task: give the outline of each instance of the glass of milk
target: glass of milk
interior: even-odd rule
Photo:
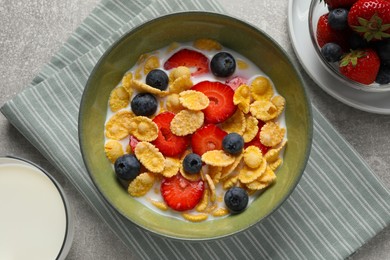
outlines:
[[[65,259],[70,248],[73,237],[73,228],[69,204],[60,185],[48,174],[37,166],[31,163],[18,158],[0,157],[0,259],[8,259],[12,260],[27,259],[31,260],[36,259],[44,260]]]

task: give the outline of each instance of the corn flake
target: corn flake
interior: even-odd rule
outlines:
[[[229,214],[229,210],[227,208],[221,207],[223,208],[219,208],[212,212],[212,215],[215,217],[221,217],[226,215]]]
[[[118,141],[114,140],[110,140],[105,143],[105,152],[106,156],[110,161],[111,163],[115,163],[116,159],[124,155],[123,147],[121,143]]]
[[[223,167],[208,165],[208,171],[207,171],[209,175],[213,178],[221,172],[222,168]]]
[[[246,148],[244,152],[244,161],[246,165],[250,168],[254,169],[259,167],[261,165],[263,157],[262,154],[261,150],[256,146],[250,146]]]
[[[149,53],[143,53],[145,54],[141,54],[138,59],[137,62],[138,66],[139,65],[145,62],[146,59],[152,55]]]
[[[167,110],[173,112],[173,113],[177,113],[184,109],[186,109],[180,104],[179,94],[174,93],[169,95],[168,95],[166,99],[166,103],[165,103]]]
[[[143,68],[142,70],[142,66],[139,66],[135,71],[134,75],[134,79],[137,80],[141,80],[143,76],[142,74]]]
[[[250,89],[248,85],[243,84],[236,89],[233,98],[233,103],[238,106],[239,109],[246,114],[247,113],[248,113],[250,108],[251,94],[250,96],[251,92]]]
[[[221,128],[228,133],[233,133],[233,132],[238,134],[241,135],[244,133],[246,127],[246,123],[244,113],[240,110],[238,109],[233,115],[221,124]]]
[[[209,201],[209,191],[210,190],[206,189],[203,194],[202,197],[201,201],[197,204],[195,208],[197,210],[195,211],[201,212],[205,211],[206,207],[207,208]]]
[[[269,183],[275,180],[276,178],[276,176],[273,170],[268,166],[267,165],[265,173],[260,176],[257,180],[258,181],[262,182]]]
[[[246,184],[246,187],[251,191],[255,191],[260,190],[266,188],[269,184],[270,183],[265,183],[257,181],[253,181],[253,182]],[[249,190],[248,193],[249,195]]]
[[[164,166],[165,158],[153,144],[143,141],[137,144],[134,150],[135,155],[145,168],[152,172],[156,173],[160,173],[164,170]]]
[[[281,151],[284,147],[287,142],[288,141],[283,141],[283,142],[279,147],[270,149],[267,152],[264,156],[268,163],[270,163],[276,161],[279,157]]]
[[[136,116],[130,120],[129,129],[129,133],[136,137],[139,141],[151,141],[155,140],[158,136],[158,128],[157,124],[153,122],[150,118],[142,116]]]
[[[275,106],[277,109],[277,116],[275,117],[278,117],[283,111],[285,107],[286,102],[285,98],[279,95],[272,97],[271,101]]]
[[[160,66],[159,58],[156,56],[151,56],[147,58],[144,65],[144,75],[147,75],[151,70],[159,68]]]
[[[271,169],[275,171],[281,164],[283,160],[280,158],[276,159],[278,160],[272,162],[268,164]]]
[[[150,201],[152,205],[153,205],[159,209],[164,211],[168,210],[168,207],[166,203],[161,201],[154,200],[149,198],[148,200]]]
[[[194,40],[193,46],[198,49],[203,50],[209,51],[214,50],[221,50],[222,48],[221,44],[214,40],[212,39],[202,38],[195,41]]]
[[[267,122],[262,128],[260,134],[260,141],[263,145],[272,147],[277,145],[283,140],[285,133],[285,128],[281,128],[278,123],[272,122]]]
[[[238,59],[236,60],[237,66],[238,68],[242,70],[244,70],[248,68],[249,67],[248,63],[245,62],[245,61]]]
[[[209,104],[209,100],[207,96],[201,92],[193,90],[186,90],[188,91],[184,91],[179,94],[179,100],[181,105],[186,108],[190,110],[199,111],[205,109]]]
[[[180,174],[186,179],[190,181],[199,181],[197,180],[201,179],[201,173],[191,174],[193,173],[188,173],[185,171],[183,166],[181,162],[181,164],[179,170]]]
[[[235,161],[231,164],[227,166],[222,168],[221,173],[221,179],[223,179],[227,176],[231,174],[239,165],[240,164],[243,157],[243,153],[241,153],[235,157]]]
[[[187,213],[182,213],[183,218],[189,221],[194,222],[201,222],[207,220],[208,216],[208,214],[204,213],[195,214]]]
[[[109,104],[111,111],[115,112],[119,110],[128,106],[129,104],[130,95],[129,94],[125,89],[124,87],[120,86],[121,87],[114,88],[111,93],[109,99]]]
[[[232,188],[233,187],[237,184],[239,175],[237,174],[238,175],[233,175],[228,177],[228,178],[224,180],[222,185],[223,189],[227,190],[228,189]]]
[[[256,78],[251,82],[251,90],[252,98],[257,101],[260,100],[270,100],[274,95],[274,93],[272,85],[269,79],[263,76],[260,76]]]
[[[127,73],[126,73],[122,79],[122,84],[121,84],[124,89],[130,94],[128,95],[132,94],[133,91],[131,85],[131,81],[133,80],[133,76],[131,72]]]
[[[165,159],[164,165],[164,169],[161,173],[163,176],[169,178],[177,174],[179,171],[181,163],[179,159],[175,158],[167,157]]]
[[[105,134],[107,138],[116,140],[120,140],[128,136],[129,134],[129,128],[131,120],[134,116],[134,114],[130,111],[125,110],[121,110],[113,115],[108,121],[105,126]]]
[[[254,169],[250,168],[249,167],[245,165],[240,171],[239,175],[238,176],[240,182],[245,184],[248,183],[249,183],[257,179],[258,178],[265,172],[267,164],[264,158],[262,158],[262,162],[261,162],[260,166]]]
[[[153,186],[155,182],[155,178],[153,174],[151,173],[146,172],[137,176],[129,185],[128,189],[128,193],[132,196],[137,197],[144,196]]]
[[[169,86],[169,92],[172,93],[180,93],[183,91],[190,89],[193,85],[193,83],[190,77],[186,76],[180,76],[172,82]]]
[[[169,74],[169,83],[171,84],[178,79],[183,77],[188,78],[192,77],[191,76],[191,72],[189,68],[185,66],[180,66],[171,70]]]
[[[250,107],[250,111],[253,116],[260,120],[264,121],[268,121],[273,119],[277,117],[277,115],[278,111],[276,107],[271,101],[261,100],[260,101],[256,101],[251,104]]]
[[[215,184],[219,183],[222,173],[222,167],[217,166],[213,166],[209,165],[208,168],[208,173],[212,179],[214,183]]]
[[[253,140],[257,134],[259,129],[258,125],[258,121],[255,117],[248,115],[246,117],[246,127],[244,132],[242,136],[243,136],[244,142],[247,143]]]
[[[185,136],[193,133],[203,125],[204,119],[204,115],[202,111],[181,110],[179,113],[175,115],[170,124],[170,129],[172,133],[178,136]]]
[[[208,151],[202,155],[201,160],[202,158],[202,161],[209,165],[215,166],[219,166],[224,167],[233,164],[235,161],[236,157],[230,155],[221,150],[211,150],[213,151]]]
[[[209,175],[207,174],[205,174],[205,178],[208,185],[208,186],[210,193],[210,201],[213,202],[216,200],[216,189],[213,181]]]
[[[166,53],[170,53],[174,51],[176,49],[180,47],[180,44],[177,42],[172,42],[167,48]]]
[[[138,80],[131,80],[130,85],[130,87],[140,92],[145,92],[149,93],[154,94],[161,97],[167,96],[170,93],[167,91],[163,91],[159,89],[155,88],[152,87]]]
[[[204,211],[204,212],[209,213],[210,213],[217,209],[218,205],[214,203],[215,204],[210,204]]]

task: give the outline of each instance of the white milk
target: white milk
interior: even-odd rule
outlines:
[[[57,188],[47,176],[37,168],[31,166],[14,163],[5,163],[0,165],[0,259],[15,260],[22,259],[53,260],[58,256],[64,243],[67,225],[67,220],[64,202]]]

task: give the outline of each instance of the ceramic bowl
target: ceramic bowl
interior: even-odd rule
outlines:
[[[163,236],[186,240],[203,240],[224,237],[246,229],[264,219],[271,214],[282,204],[295,188],[305,168],[311,146],[312,134],[312,120],[311,107],[300,75],[295,66],[280,46],[262,31],[240,20],[224,15],[205,12],[187,12],[167,15],[142,24],[126,34],[111,46],[97,63],[88,80],[82,98],[79,117],[79,136],[81,150],[85,165],[95,185],[111,205],[132,222],[145,229]],[[106,158],[104,151],[104,127],[110,92],[120,81],[125,72],[133,66],[140,55],[167,46],[173,42],[186,42],[211,37],[227,47],[238,52],[251,60],[270,77],[279,93],[285,97],[287,103],[285,111],[288,144],[285,150],[283,163],[277,172],[277,182],[269,188],[260,196],[242,213],[204,222],[194,223],[174,218],[163,216],[143,205],[131,197],[115,178],[112,166]]]
[[[321,49],[318,44],[316,36],[317,30],[317,25],[319,17],[329,12],[327,7],[323,1],[317,0],[312,0],[310,5],[308,17],[310,37],[315,50],[318,57],[318,59],[329,72],[334,75],[340,80],[342,84],[358,90],[370,92],[385,92],[390,91],[390,84],[383,84],[381,85],[375,82],[369,85],[366,85],[355,81],[348,78],[339,72],[339,66],[337,62],[333,63],[328,62],[321,53]]]

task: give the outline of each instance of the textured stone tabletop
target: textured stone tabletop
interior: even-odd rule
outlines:
[[[1,55],[0,64],[1,85],[0,90],[0,106],[5,102],[24,89],[34,76],[89,13],[100,0],[29,0],[18,1],[0,0],[0,51]],[[13,155],[28,159],[40,165],[53,175],[64,188],[74,211],[75,233],[74,241],[67,259],[130,259],[128,250],[94,212],[87,203],[68,181],[50,165],[46,159],[12,126],[8,122],[4,116],[0,115],[0,155]],[[302,74],[308,83],[310,96],[313,103],[357,151],[389,189],[390,187],[390,115],[380,115],[367,113],[344,105],[321,90],[308,76],[300,66]],[[282,46],[294,60],[297,60],[288,37],[287,26],[287,0],[262,1],[246,0],[239,1],[219,0],[230,14],[247,21],[264,30]],[[354,259],[390,259],[390,227],[388,227],[369,241],[350,258]]]

